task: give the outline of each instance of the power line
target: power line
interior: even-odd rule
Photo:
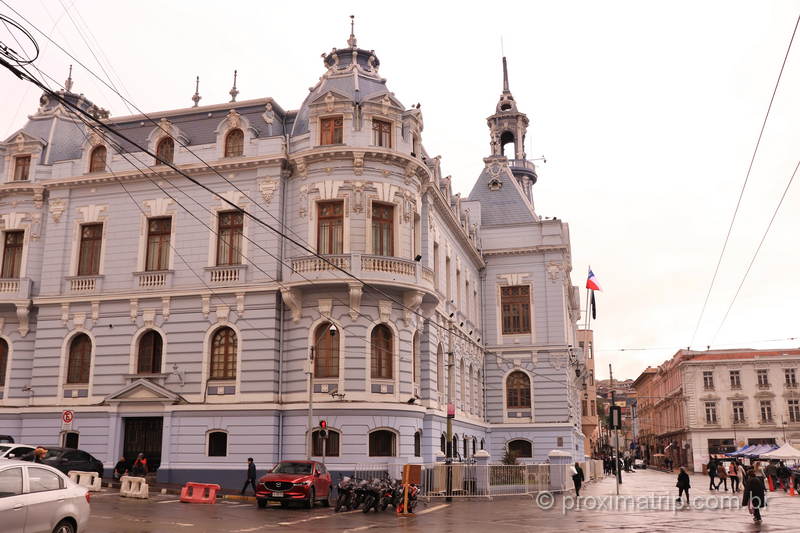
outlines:
[[[726,235],[704,302],[689,346],[693,345],[703,317],[725,253],[736,217],[738,213],[746,186],[748,182],[767,122],[788,58],[800,21],[800,16],[799,14],[794,28],[772,93],[751,158]]]

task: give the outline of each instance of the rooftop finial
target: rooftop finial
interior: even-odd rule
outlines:
[[[73,81],[71,76],[72,74],[72,70],[73,66],[71,64],[69,67],[69,74],[67,79],[64,84],[65,90],[70,93],[73,86]]]
[[[504,55],[502,59],[503,67],[503,92],[509,92],[508,74],[507,69],[507,63],[506,58]]]
[[[354,34],[354,15],[350,15],[351,23],[351,33],[349,38],[347,42],[348,44],[351,48],[355,48],[357,46],[357,42],[356,38]]]
[[[237,78],[238,72],[236,69],[234,72],[234,79],[233,86],[230,92],[231,98],[230,102],[234,102],[236,101],[236,97],[239,93],[236,86],[237,82]]]
[[[196,90],[192,98],[193,103],[194,101],[194,106],[192,107],[198,107],[199,101],[201,100],[201,96],[199,94],[199,76],[197,76],[196,79]]]

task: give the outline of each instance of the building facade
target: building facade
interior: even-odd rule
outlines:
[[[594,339],[592,330],[581,329],[577,331],[579,348],[584,352],[585,374],[581,388],[581,413],[582,429],[584,436],[584,453],[588,456],[599,456],[600,437],[599,420],[597,406],[597,385],[595,381],[595,374]]]
[[[4,242],[0,296],[0,420],[6,434],[35,445],[75,444],[112,466],[119,456],[146,452],[162,480],[237,479],[247,456],[263,467],[280,459],[323,455],[323,439],[307,430],[325,418],[329,431],[324,450],[330,470],[346,470],[365,462],[430,462],[445,450],[447,406],[454,405],[453,450],[464,459],[483,447],[498,460],[508,448],[526,461],[543,461],[553,448],[583,457],[579,390],[583,377],[583,353],[577,348],[578,290],[570,283],[571,257],[568,224],[539,218],[532,207],[536,170],[523,151],[528,118],[516,109],[504,64],[504,87],[494,114],[488,118],[491,151],[468,199],[452,192],[450,178],[442,175],[440,156],[431,156],[422,144],[423,118],[419,105],[407,109],[387,87],[375,52],[359,48],[353,34],[345,47],[323,55],[324,71],[298,110],[286,110],[270,98],[235,102],[200,106],[197,92],[194,107],[114,118],[72,90],[71,78],[59,94],[124,135],[126,139],[88,129],[60,100],[46,93],[26,125],[0,145],[0,213]],[[74,411],[72,422],[62,422],[63,410]]]
[[[636,380],[642,432],[650,455],[656,463],[669,456],[675,464],[687,464],[699,472],[712,454],[726,453],[748,444],[800,444],[800,392],[798,388],[798,373],[800,369],[800,350],[740,350],[679,351],[669,360],[655,369],[649,368]]]

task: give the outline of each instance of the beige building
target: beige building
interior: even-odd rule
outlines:
[[[582,429],[584,436],[584,453],[590,457],[597,448],[599,435],[597,403],[597,392],[595,380],[595,365],[593,335],[593,330],[578,330],[577,335],[579,346],[584,351],[586,370],[581,392],[581,413]]]

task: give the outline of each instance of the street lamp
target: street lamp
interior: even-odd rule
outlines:
[[[325,330],[319,336],[315,338],[314,342],[310,348],[307,369],[309,388],[307,431],[307,459],[311,460],[313,449],[313,396],[315,361],[315,348],[317,343],[324,337]],[[332,337],[336,335],[338,330],[333,322],[329,322],[329,326],[327,330],[328,334]]]

